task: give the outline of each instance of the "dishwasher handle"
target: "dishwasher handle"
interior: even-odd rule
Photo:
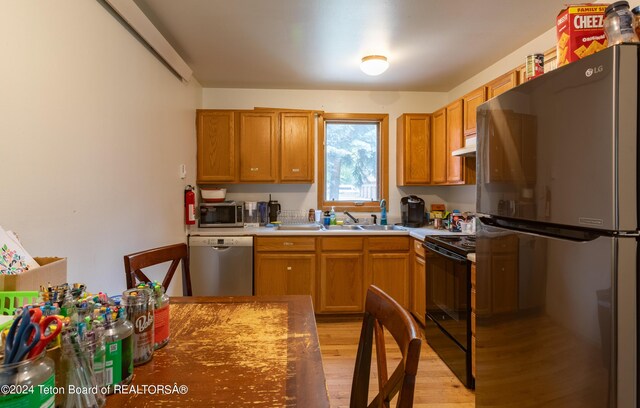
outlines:
[[[211,248],[217,251],[225,251],[230,249],[232,247],[228,246],[212,246],[209,248]]]

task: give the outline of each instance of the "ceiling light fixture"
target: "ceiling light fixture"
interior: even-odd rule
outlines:
[[[368,75],[372,76],[376,76],[381,74],[387,70],[389,66],[386,56],[376,55],[371,55],[363,58],[360,67],[363,72]]]

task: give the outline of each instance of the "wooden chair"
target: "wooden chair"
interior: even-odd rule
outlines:
[[[397,404],[397,408],[408,408],[413,406],[415,382],[421,348],[421,341],[416,323],[405,309],[379,288],[372,285],[368,290],[366,298],[365,311],[358,349],[352,386],[350,404],[351,408],[367,408],[373,339],[375,332],[376,355],[378,374],[378,393],[368,407],[389,407],[391,399],[399,392]],[[387,366],[384,335],[385,328],[389,331],[398,345],[402,355],[402,360],[389,378],[387,374]]]
[[[190,276],[187,245],[183,243],[143,251],[124,256],[124,260],[127,289],[135,288],[137,281],[150,282],[150,279],[140,269],[171,261],[169,268],[162,282],[162,285],[166,291],[173,277],[179,263],[182,261],[183,287],[183,294],[186,296],[192,296],[192,290]]]

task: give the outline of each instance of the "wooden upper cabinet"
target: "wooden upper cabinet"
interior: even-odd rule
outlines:
[[[313,127],[313,116],[311,112],[286,112],[280,114],[280,182],[314,183],[314,158]]]
[[[431,183],[430,163],[431,159],[430,155],[431,151],[431,125],[430,121],[431,115],[425,114],[404,114],[397,118],[397,144],[396,148],[397,162],[397,185],[401,186],[406,185],[425,185]]]
[[[236,153],[235,120],[233,111],[219,111],[197,110],[197,182],[204,183],[233,182],[237,180],[236,163]]]
[[[277,132],[276,134],[277,113],[271,112],[254,112],[240,112],[240,181],[251,182],[275,182],[277,177],[276,173],[277,159]]]
[[[518,83],[518,73],[516,69],[508,72],[493,80],[486,85],[487,89],[487,99],[490,99],[499,95],[510,89],[515,87]]]
[[[447,175],[446,178],[447,184],[455,184],[464,183],[464,174],[463,169],[464,159],[461,157],[452,156],[452,152],[464,146],[463,123],[463,101],[460,99],[447,106],[446,111],[447,150],[446,148]]]
[[[447,139],[446,124],[446,107],[437,111],[432,114],[431,150],[431,184],[445,184],[447,180],[447,162],[446,158],[447,148],[446,137]]]
[[[463,130],[465,137],[471,137],[477,135],[477,113],[476,111],[478,106],[486,101],[486,87],[483,86],[466,95],[463,98]]]

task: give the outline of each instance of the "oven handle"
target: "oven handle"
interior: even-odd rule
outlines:
[[[438,246],[434,244],[427,242],[423,242],[423,247],[429,251],[433,252],[438,255],[440,255],[455,262],[461,263],[462,264],[466,264],[468,260],[444,248]]]

